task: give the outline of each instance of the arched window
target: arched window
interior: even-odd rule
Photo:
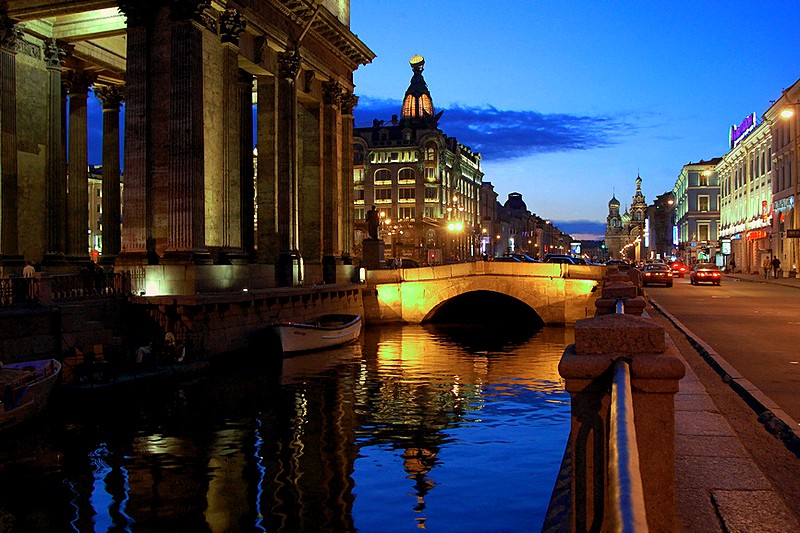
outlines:
[[[402,168],[399,172],[398,178],[401,180],[411,180],[415,179],[415,173],[413,169],[409,168]]]
[[[375,171],[374,177],[375,181],[386,181],[391,180],[391,174],[389,170],[387,169],[379,169]]]

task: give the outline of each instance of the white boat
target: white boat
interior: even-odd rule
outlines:
[[[324,349],[351,342],[359,337],[362,325],[361,315],[353,314],[331,314],[320,316],[313,320],[302,322],[289,322],[279,323],[274,326],[281,340],[283,353],[305,352]]]
[[[0,369],[0,431],[17,425],[29,419],[44,409],[52,389],[58,379],[62,367],[60,362],[54,359],[47,359],[19,363],[5,364]]]

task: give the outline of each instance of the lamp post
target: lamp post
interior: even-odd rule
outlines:
[[[462,219],[464,208],[460,203],[457,196],[453,195],[446,208],[448,221],[446,227],[448,232],[451,236],[452,258],[459,260],[461,259],[460,248],[461,233],[465,227]]]
[[[794,118],[795,125],[793,135],[792,177],[794,186],[793,197],[793,228],[796,232],[800,227],[800,215],[798,212],[798,178],[800,178],[800,173],[798,167],[800,163],[800,136],[799,134],[795,108],[800,107],[800,102],[786,102],[780,113],[781,118],[788,120]],[[800,238],[793,236],[792,257],[792,270],[797,271],[800,243]],[[783,93],[784,98],[789,99],[785,89]]]

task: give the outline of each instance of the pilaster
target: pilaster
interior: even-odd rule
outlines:
[[[280,248],[278,222],[278,184],[277,149],[278,128],[277,77],[263,75],[256,78],[257,100],[257,167],[256,189],[257,219],[257,245],[256,260],[261,263],[277,264]]]
[[[354,186],[353,181],[354,170],[352,150],[350,148],[353,144],[354,117],[353,112],[358,102],[358,97],[349,91],[344,91],[341,100],[341,135],[340,139],[341,145],[340,153],[342,182],[340,203],[343,207],[342,220],[343,229],[341,233],[342,239],[342,255],[345,260],[349,259],[354,250],[354,230],[355,226],[354,213]]]
[[[88,242],[87,238],[88,218],[88,150],[87,140],[88,134],[87,111],[86,107],[89,88],[95,80],[95,76],[85,71],[71,71],[66,77],[69,93],[68,191],[67,198],[67,231],[66,252],[69,259],[75,262],[85,262],[88,258]]]
[[[343,248],[342,230],[344,227],[342,223],[343,211],[349,207],[341,201],[342,182],[341,155],[342,144],[341,142],[340,107],[343,95],[342,87],[338,82],[331,80],[323,84],[322,143],[322,185],[322,244],[323,278],[326,283],[336,283],[336,265],[342,264],[341,252]],[[348,209],[352,210],[352,202]]]
[[[277,175],[277,221],[279,252],[278,262],[276,270],[277,282],[283,286],[299,285],[303,280],[302,265],[299,248],[298,223],[298,146],[297,88],[296,83],[301,58],[297,50],[289,50],[278,55],[279,71],[277,93]]]
[[[22,31],[8,19],[4,17],[0,22],[1,27],[0,46],[0,102],[0,196],[2,200],[2,220],[0,228],[0,259],[6,275],[5,267],[22,265],[22,258],[19,254],[18,227],[18,187],[16,97],[16,56],[18,44],[22,37]]]
[[[119,139],[119,118],[121,105],[124,99],[124,89],[120,86],[96,86],[94,95],[100,100],[103,110],[103,133],[102,170],[103,174],[102,193],[102,233],[103,237],[102,250],[102,263],[107,264],[112,264],[120,253],[121,249],[120,218],[120,162]]]
[[[42,264],[54,264],[63,263],[66,237],[65,229],[66,225],[66,174],[64,154],[63,116],[62,107],[62,72],[64,52],[54,40],[46,45],[45,65],[48,73],[47,124],[46,167],[46,225],[47,231],[46,252]]]
[[[253,157],[253,114],[252,110],[253,76],[245,71],[239,69],[238,102],[240,110],[239,117],[239,133],[240,137],[239,150],[240,173],[241,227],[241,242],[243,255],[251,260],[255,258],[255,229],[254,225],[255,211],[255,191]]]

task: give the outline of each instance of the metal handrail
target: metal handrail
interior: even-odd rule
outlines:
[[[631,387],[629,363],[623,359],[617,359],[614,363],[614,379],[612,384],[610,416],[608,487],[609,531],[618,532],[648,532],[643,488],[634,420],[633,401]]]

